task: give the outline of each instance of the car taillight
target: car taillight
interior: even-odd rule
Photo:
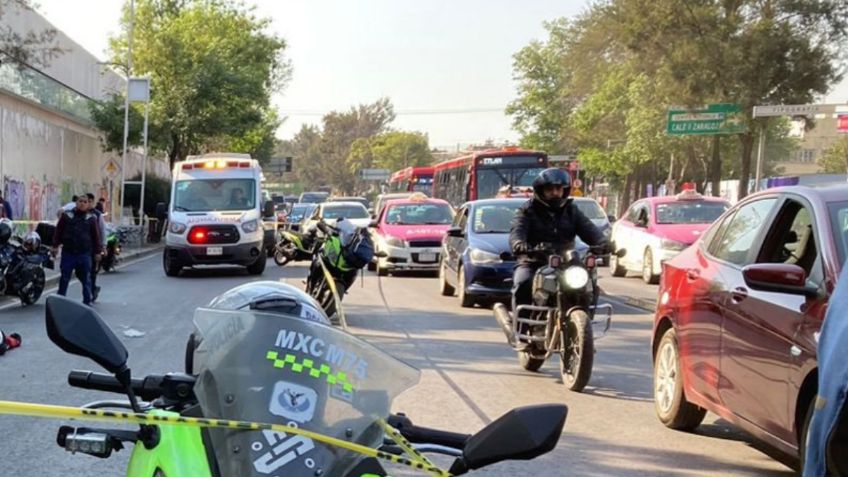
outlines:
[[[189,235],[189,243],[196,244],[201,244],[206,242],[207,236],[207,230],[200,228],[194,228]]]

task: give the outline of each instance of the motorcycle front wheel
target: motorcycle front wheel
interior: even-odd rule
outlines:
[[[587,313],[582,310],[574,310],[565,322],[562,338],[561,366],[561,375],[563,382],[570,391],[581,392],[589,381],[591,376],[594,357],[594,342],[591,321]]]
[[[45,274],[43,268],[39,267],[33,269],[33,275],[31,281],[19,290],[18,294],[23,305],[27,306],[36,303],[42,294],[45,286]]]
[[[275,263],[279,266],[283,266],[287,264],[291,260],[293,255],[289,253],[288,247],[284,247],[276,246],[274,253],[274,259]]]

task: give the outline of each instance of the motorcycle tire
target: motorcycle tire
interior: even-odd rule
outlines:
[[[33,269],[32,280],[27,284],[18,292],[22,305],[27,306],[35,304],[42,294],[45,286],[45,275],[44,270],[40,267]]]
[[[542,366],[546,360],[543,358],[539,358],[535,357],[531,350],[525,351],[518,351],[518,355],[519,363],[523,369],[534,372],[538,371]]]
[[[273,258],[275,263],[279,266],[284,266],[293,259],[292,257],[283,250],[278,247],[274,252]]]
[[[591,321],[587,313],[582,310],[574,310],[565,322],[562,340],[562,347],[560,369],[563,382],[570,391],[581,392],[589,381],[591,376],[594,357],[594,342]]]

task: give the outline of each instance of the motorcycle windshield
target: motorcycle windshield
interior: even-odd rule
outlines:
[[[194,324],[203,341],[195,352],[196,362],[201,363],[195,391],[205,417],[278,424],[305,429],[374,448],[382,443],[384,432],[378,421],[388,416],[392,400],[400,393],[419,382],[419,371],[355,337],[338,329],[295,316],[202,308],[195,311]],[[364,456],[340,448],[320,443],[304,437],[282,432],[210,429],[209,434],[222,475],[307,477],[321,476],[343,476]]]

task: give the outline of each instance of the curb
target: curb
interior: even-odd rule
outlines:
[[[128,252],[122,255],[122,261],[126,262],[130,260],[140,259],[157,253],[160,253],[164,245],[160,245],[142,250]],[[45,281],[45,289],[55,286],[57,286],[61,275],[57,273],[53,276],[47,277]],[[56,260],[56,266],[58,270],[59,264]]]

